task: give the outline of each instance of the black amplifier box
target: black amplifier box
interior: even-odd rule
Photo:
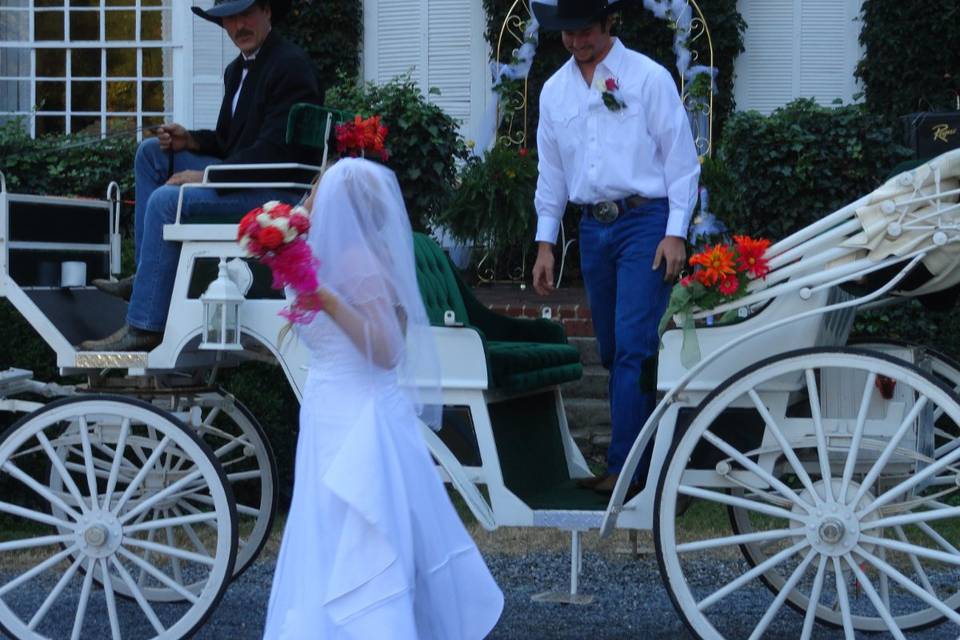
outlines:
[[[945,112],[920,112],[902,116],[904,127],[904,144],[913,150],[916,158],[923,159],[931,158],[950,150],[960,147],[960,111],[949,111]]]

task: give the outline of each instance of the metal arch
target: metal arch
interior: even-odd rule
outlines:
[[[524,78],[521,91],[516,91],[509,95],[502,94],[503,100],[498,104],[497,113],[497,123],[501,123],[505,113],[504,103],[509,99],[516,109],[512,110],[512,115],[506,125],[506,134],[494,137],[504,142],[524,148],[527,146],[528,132],[528,91],[529,79]],[[505,47],[512,45],[511,58],[516,51],[516,47],[524,45],[524,33],[527,22],[532,18],[527,0],[515,0],[511,6],[501,26],[497,44],[495,59],[498,63],[502,59]],[[516,116],[518,110],[522,115],[520,125],[520,131],[514,132]],[[498,131],[503,127],[498,127]]]
[[[680,96],[685,108],[693,115],[702,112],[705,116],[705,132],[696,127],[693,132],[697,151],[701,158],[711,156],[713,149],[713,126],[715,91],[715,79],[711,76],[706,104],[701,103],[698,96],[691,95],[685,78],[681,76]],[[714,50],[711,32],[705,17],[696,0],[687,0],[688,5],[692,7],[695,15],[690,24],[690,33],[687,45],[691,54],[691,62],[698,62],[699,54],[691,45],[701,39],[706,38],[708,57],[705,66],[714,69]],[[707,107],[705,111],[701,110],[703,106]],[[691,119],[696,122],[695,118]]]

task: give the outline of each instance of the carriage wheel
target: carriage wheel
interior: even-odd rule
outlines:
[[[235,579],[253,563],[266,543],[272,527],[278,498],[278,481],[276,464],[272,449],[260,424],[240,402],[220,390],[195,395],[176,397],[164,396],[154,404],[160,408],[166,405],[175,410],[214,452],[230,484],[236,501],[239,545],[233,575]],[[201,492],[183,490],[175,503],[162,510],[150,510],[143,520],[150,521],[196,514],[209,503],[209,497],[202,492],[203,482],[196,481],[192,488]],[[58,453],[68,469],[82,470],[84,455],[78,441],[69,446],[59,447]],[[180,591],[158,585],[143,592],[147,600],[168,602],[184,600]],[[209,550],[203,540],[203,526],[186,523],[182,528],[194,551],[207,554]],[[160,464],[175,471],[188,462],[172,450],[161,458]],[[64,492],[63,484],[55,467],[51,467],[49,486],[56,492]],[[122,597],[132,597],[124,584],[115,586],[115,592]],[[200,585],[189,583],[189,576],[185,588],[196,593]],[[63,518],[63,513],[54,508],[53,514]],[[174,535],[164,529],[163,536]]]
[[[947,620],[960,627],[960,550],[955,546],[960,507],[960,449],[938,453],[934,446],[934,415],[960,425],[960,405],[947,387],[933,376],[894,358],[851,349],[831,350],[814,349],[789,353],[758,363],[729,379],[702,402],[682,436],[677,440],[661,475],[655,508],[655,542],[661,570],[673,602],[691,630],[700,638],[742,637],[744,625],[754,630],[749,638],[788,636],[810,639],[815,620],[836,625],[852,640],[856,631],[888,631],[894,636]],[[752,567],[738,556],[743,545],[754,545],[763,561]],[[725,519],[727,508],[738,508],[750,521],[738,530]],[[677,508],[679,497],[695,502],[685,513]],[[782,605],[788,602],[802,611],[802,617]],[[774,587],[772,593],[758,582],[762,580]]]
[[[194,632],[214,609],[229,581],[237,552],[236,511],[231,489],[212,451],[186,426],[158,408],[136,400],[107,396],[80,396],[57,401],[19,420],[0,437],[0,511],[4,535],[0,540],[0,628],[17,639],[99,637],[180,639]],[[207,505],[195,514],[163,517],[186,489],[206,497]],[[157,606],[145,594],[158,589],[178,590],[184,602]],[[202,526],[206,554],[194,550],[185,526]],[[61,455],[76,448],[83,452],[79,468]],[[56,469],[60,490],[47,486],[51,466]],[[174,457],[187,461],[176,471],[164,463]],[[121,589],[132,596],[132,602],[117,598]],[[194,590],[183,588],[185,581],[197,585]],[[191,489],[199,481],[205,485],[202,491]],[[94,578],[103,588],[93,589]]]
[[[956,394],[960,393],[960,363],[949,356],[935,349],[925,346],[894,339],[872,338],[851,340],[847,344],[859,350],[881,353],[900,358],[900,352],[911,349],[914,353],[913,359],[917,366],[924,371],[928,372],[945,384]],[[943,455],[960,446],[960,431],[957,424],[943,415],[942,409],[936,409],[934,416],[934,447],[938,455]],[[749,512],[743,509],[731,506],[728,510],[728,515],[735,534],[740,535],[753,533]],[[745,559],[753,567],[763,563],[768,559],[760,543],[743,543],[740,547]],[[761,575],[761,580],[776,593],[783,587],[784,581],[780,575],[775,572]],[[805,599],[798,602],[788,596],[788,604],[801,611],[807,603]],[[837,622],[830,620],[820,620],[826,625],[837,626]]]

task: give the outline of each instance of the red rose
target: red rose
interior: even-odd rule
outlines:
[[[265,248],[272,251],[279,247],[284,242],[284,235],[278,228],[272,226],[261,229],[256,239]]]
[[[529,155],[529,151],[525,146],[518,151],[520,157],[525,158]]]
[[[244,236],[249,235],[255,228],[259,226],[255,217],[262,211],[258,208],[246,214],[239,223],[238,228],[238,240]]]
[[[683,287],[688,287],[692,284],[693,280],[693,277],[694,276],[690,275],[685,277],[680,280],[680,285]]]
[[[309,230],[310,226],[309,218],[299,214],[295,214],[290,217],[289,222],[290,227],[296,230],[300,234],[304,234]]]
[[[289,216],[292,209],[291,205],[285,203],[281,203],[276,205],[271,209],[269,214],[271,218],[275,219],[281,217],[285,217]]]
[[[618,89],[618,86],[616,80],[612,78],[608,78],[605,83],[607,91],[612,92]]]

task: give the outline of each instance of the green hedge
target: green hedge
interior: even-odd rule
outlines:
[[[754,112],[738,112],[727,123],[715,158],[704,166],[703,182],[711,192],[711,209],[735,232],[767,237],[776,241],[870,192],[882,183],[894,167],[909,156],[909,150],[899,145],[897,136],[881,117],[869,113],[860,106],[822,107],[810,99],[799,99],[767,116]]]
[[[737,0],[701,0],[700,5],[710,30],[714,48],[714,64],[719,70],[714,122],[716,132],[720,131],[735,106],[733,96],[734,66],[735,59],[743,50],[743,35],[746,25],[736,8]],[[644,53],[660,63],[677,76],[676,57],[673,51],[674,32],[666,21],[659,19],[637,3],[622,10],[620,25],[615,31],[626,46]],[[530,132],[535,132],[539,114],[538,101],[542,85],[556,69],[560,67],[569,56],[562,44],[559,33],[540,32],[540,42],[530,75],[528,124]],[[514,0],[483,0],[487,18],[486,38],[495,54],[502,24]],[[698,64],[707,64],[708,58],[705,38],[701,38],[693,45],[698,55]],[[505,59],[516,45],[511,43],[502,55]]]
[[[858,66],[856,74],[864,82],[866,105],[872,112],[891,117],[919,111],[957,109],[957,96],[960,91],[960,28],[956,25],[960,19],[960,5],[954,0],[929,0],[922,2],[895,2],[888,0],[865,0],[862,7],[863,24],[860,41],[864,48],[864,55]]]
[[[361,0],[299,0],[293,4],[289,16],[277,27],[282,33],[305,50],[317,66],[318,74],[322,88],[328,89],[337,83],[339,75],[348,70],[358,69],[363,26]]]

